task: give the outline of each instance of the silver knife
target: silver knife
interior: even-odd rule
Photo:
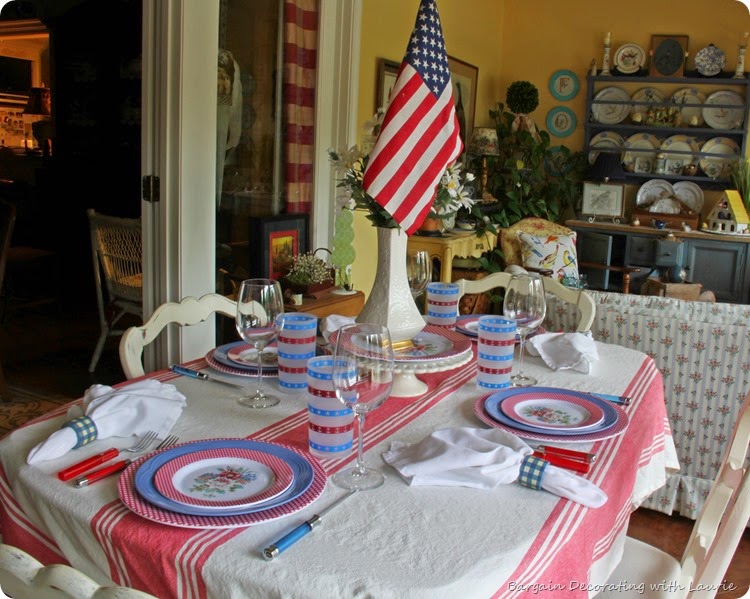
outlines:
[[[171,363],[170,368],[175,373],[205,381],[218,383],[236,388],[246,388],[242,385],[219,379],[210,377],[207,373]]]

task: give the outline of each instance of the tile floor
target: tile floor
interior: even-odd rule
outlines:
[[[94,307],[77,305],[73,307],[56,304],[27,309],[11,307],[0,330],[0,358],[10,383],[32,391],[63,394],[72,398],[80,397],[88,386],[95,383],[112,384],[124,378],[117,353],[118,338],[109,339],[94,374],[87,371],[98,334],[98,319]],[[635,512],[631,520],[629,534],[663,549],[679,559],[693,525],[691,520],[643,509]],[[727,580],[738,586],[736,590],[723,592],[717,595],[721,599],[740,598],[747,592],[750,585],[750,530],[746,529],[740,546],[729,569]]]

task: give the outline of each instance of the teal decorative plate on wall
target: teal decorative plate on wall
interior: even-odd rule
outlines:
[[[576,115],[570,108],[560,106],[551,109],[547,114],[546,125],[549,133],[557,137],[565,137],[569,135],[575,130],[577,122]]]

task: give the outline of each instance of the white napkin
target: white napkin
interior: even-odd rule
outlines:
[[[321,321],[320,327],[321,333],[327,343],[331,334],[346,325],[354,324],[355,320],[355,317],[351,317],[334,314],[326,317]]]
[[[89,416],[96,425],[98,439],[115,436],[124,437],[143,434],[152,430],[157,433],[157,438],[165,437],[179,417],[185,405],[186,397],[172,385],[149,379],[134,383],[118,389],[102,385],[93,385],[86,392],[82,402],[83,414],[78,406],[72,407],[68,414],[70,419],[83,415]],[[74,448],[77,442],[77,435],[70,427],[64,427],[52,434],[49,438],[32,449],[27,458],[27,464],[58,458]]]
[[[575,332],[571,333],[545,333],[536,335],[527,341],[526,349],[530,355],[541,356],[545,363],[553,370],[572,369],[586,374],[590,373],[592,362],[599,359],[597,348],[590,332]]]
[[[498,429],[480,429],[465,427],[439,429],[418,443],[392,442],[390,449],[382,455],[384,461],[395,468],[411,486],[462,486],[481,489],[490,489],[516,481],[524,457],[533,453],[532,448],[514,434]],[[543,489],[589,507],[599,507],[607,502],[607,495],[591,482],[571,472],[548,464],[545,468],[541,483]]]

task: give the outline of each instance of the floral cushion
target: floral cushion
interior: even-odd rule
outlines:
[[[517,236],[521,242],[522,262],[524,267],[534,269],[549,269],[553,271],[553,277],[562,280],[567,277],[577,280],[578,276],[577,257],[575,244],[576,240],[576,232],[569,235],[558,234],[540,235],[534,235],[518,231]]]

